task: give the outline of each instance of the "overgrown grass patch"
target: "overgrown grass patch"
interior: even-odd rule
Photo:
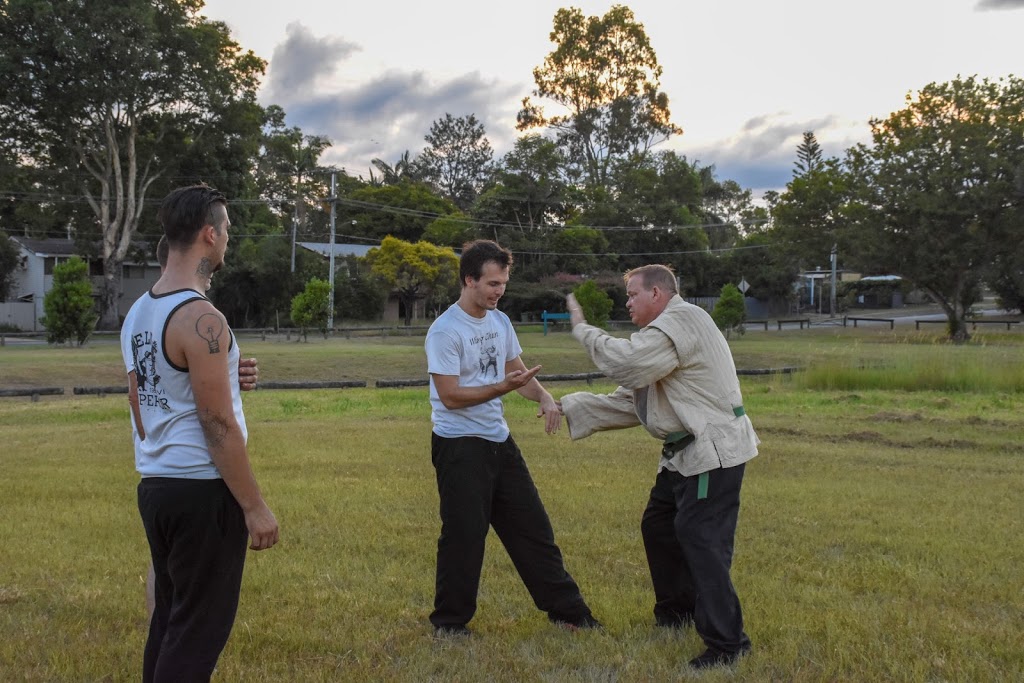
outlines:
[[[796,380],[802,387],[835,390],[876,389],[896,389],[910,391],[935,391],[952,392],[975,391],[1024,392],[1024,365],[1020,361],[1020,347],[1016,345],[996,347],[981,346],[914,345],[891,347],[884,356],[867,358],[851,354],[846,357],[835,357],[808,365]]]

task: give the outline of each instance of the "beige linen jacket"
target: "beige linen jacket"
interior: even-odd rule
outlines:
[[[596,432],[642,425],[657,439],[662,440],[670,433],[685,430],[695,435],[695,441],[677,453],[670,461],[672,468],[688,477],[713,469],[737,466],[757,456],[759,440],[747,415],[736,416],[734,409],[744,405],[729,345],[707,312],[675,295],[657,318],[627,339],[616,338],[593,326],[581,324],[572,329],[574,336],[585,346],[597,368],[620,385],[612,394],[600,395],[583,392],[569,394],[560,399],[573,440],[584,438]]]

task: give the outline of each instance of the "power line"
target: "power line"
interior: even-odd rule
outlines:
[[[725,248],[658,252],[627,252],[601,253],[579,252],[574,253],[564,252],[512,251],[513,254],[539,256],[585,256],[608,257],[643,256],[664,256],[727,253],[737,251],[769,248],[775,245],[749,245],[751,246],[729,247]]]
[[[496,221],[438,213],[346,198],[338,198],[338,203],[367,211],[385,212],[415,218],[434,220],[443,218],[452,222],[482,227],[523,229],[520,224],[504,221]],[[771,221],[767,218],[751,218],[728,222],[710,222],[680,225],[606,226],[579,224],[541,226],[534,230],[553,230],[586,229],[604,232],[643,232],[660,230],[675,231],[761,225]],[[11,199],[36,203],[88,204],[88,197],[54,193],[0,191],[0,199]],[[278,208],[282,205],[296,203],[293,198],[268,198],[264,199],[228,199],[228,205],[246,206],[264,205]],[[159,205],[163,199],[145,198],[141,203],[152,206]],[[311,197],[310,202],[316,204],[322,201]]]

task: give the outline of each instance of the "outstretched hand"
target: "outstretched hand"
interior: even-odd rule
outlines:
[[[549,394],[539,402],[537,418],[545,417],[545,432],[549,434],[555,433],[560,429],[562,414],[560,404],[556,401]]]
[[[530,383],[539,372],[542,366],[539,365],[527,370],[515,370],[506,374],[504,381],[508,387],[508,391],[513,391],[518,390]]]
[[[578,324],[587,323],[586,319],[578,302],[574,294],[570,293],[566,296],[567,308],[570,315],[570,323],[573,328]]]

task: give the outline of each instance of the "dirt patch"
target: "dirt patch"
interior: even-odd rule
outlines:
[[[833,436],[830,440],[837,443],[846,442],[850,442],[869,443],[883,445],[899,445],[893,443],[883,435],[874,431],[862,431],[858,432],[854,432],[839,436]]]
[[[756,428],[757,433],[786,436],[806,436],[807,432],[797,429],[786,427],[779,427],[761,426]]]
[[[933,437],[929,437],[917,442],[914,447],[931,448],[942,448],[968,450],[978,449],[979,445],[973,441],[956,439],[944,440],[940,440]]]
[[[874,421],[887,422],[899,422],[899,423],[923,421],[926,418],[919,412],[905,413],[890,411],[881,411],[867,419]]]
[[[973,415],[966,418],[965,423],[971,426],[982,426],[1001,427],[1005,427],[1009,425],[1009,423],[1005,421],[996,419],[989,420],[975,415]]]

